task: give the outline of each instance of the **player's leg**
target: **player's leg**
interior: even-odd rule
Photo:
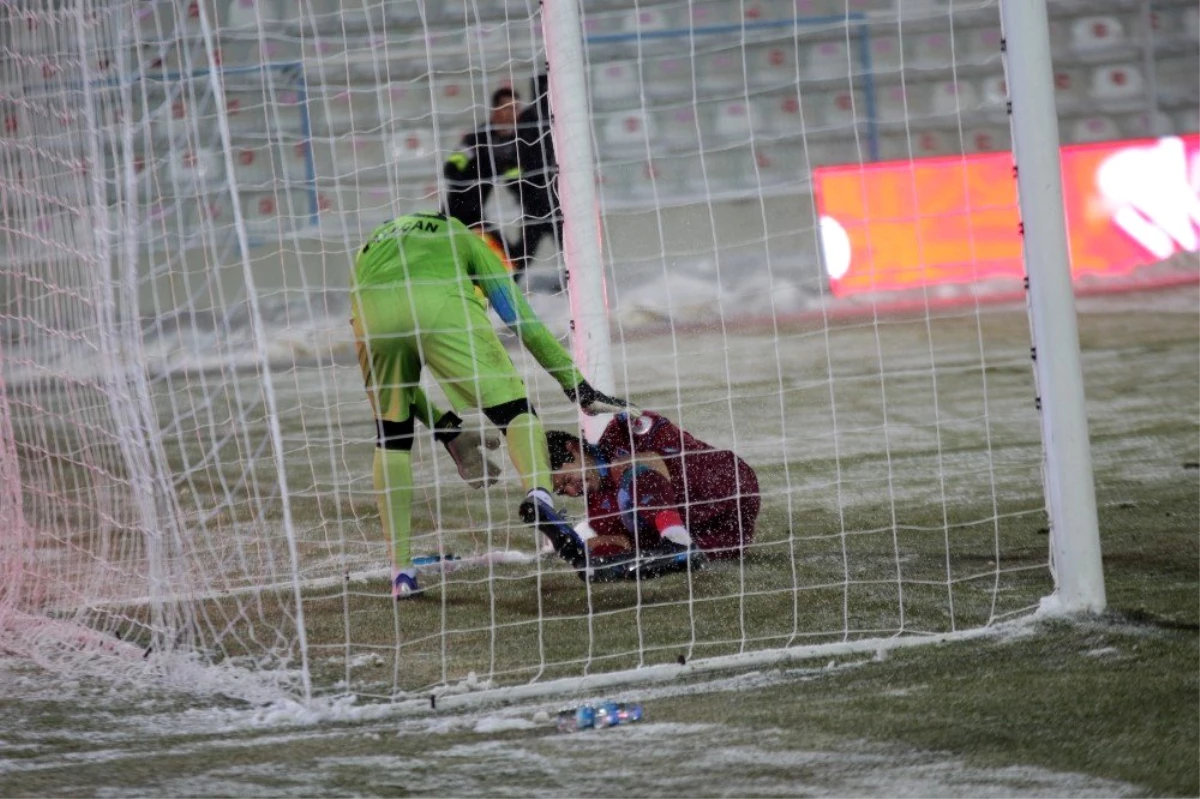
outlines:
[[[742,557],[746,548],[753,540],[761,502],[756,474],[751,467],[739,458],[737,462],[737,496],[730,499],[726,511],[709,519],[705,524],[695,526],[692,531],[693,539],[710,559],[730,559]]]
[[[543,425],[527,398],[526,388],[488,320],[482,303],[472,296],[449,300],[429,322],[428,329],[438,332],[421,336],[423,360],[437,380],[456,411],[477,407],[505,436],[509,457],[520,477],[527,496],[521,507],[522,518],[546,533],[561,556],[580,568],[584,562],[585,550],[574,530],[554,512],[549,454]]]
[[[420,591],[412,564],[411,543],[411,514],[413,487],[411,456],[414,434],[414,417],[412,409],[412,388],[419,383],[421,367],[416,338],[408,329],[409,319],[402,309],[409,298],[402,292],[363,292],[356,295],[352,320],[361,370],[375,419],[376,439],[373,467],[373,485],[383,529],[391,544],[393,597],[403,599]]]

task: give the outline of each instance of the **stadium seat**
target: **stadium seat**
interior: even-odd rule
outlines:
[[[636,67],[626,62],[595,64],[592,69],[591,84],[592,99],[598,109],[628,107],[637,104],[639,97],[638,77]]]
[[[1084,79],[1085,75],[1076,69],[1055,69],[1055,96],[1056,106],[1060,115],[1076,113],[1087,108],[1089,104],[1083,93]]]
[[[698,150],[700,130],[696,111],[694,105],[688,104],[673,108],[666,109],[658,113],[655,127],[659,135],[657,141],[652,143],[656,151],[662,148],[664,143],[667,150],[688,152]]]
[[[1090,95],[1104,109],[1111,110],[1143,104],[1144,83],[1140,69],[1133,64],[1116,64],[1097,67],[1092,74],[1090,84]]]
[[[269,189],[278,181],[286,180],[289,176],[282,174],[277,175],[272,157],[273,147],[268,144],[257,144],[243,143],[234,146],[232,155],[235,167],[231,180],[236,179],[238,188],[244,190],[248,189],[255,190]]]
[[[644,89],[648,97],[657,100],[691,99],[693,93],[693,75],[690,59],[675,55],[648,60],[643,68]],[[636,93],[627,96],[637,96]]]
[[[1151,112],[1143,111],[1130,115],[1122,120],[1121,127],[1125,135],[1132,138],[1145,138],[1163,135],[1173,132],[1182,132],[1173,128],[1173,124],[1170,116],[1160,111]]]
[[[814,127],[813,121],[807,118],[807,114],[802,114],[801,99],[795,92],[781,95],[762,98],[759,103],[764,132],[776,139],[798,140],[805,132],[806,127]]]
[[[309,96],[307,105],[313,134],[319,136],[330,136],[351,132],[363,132],[372,130],[380,126],[379,108],[376,96],[373,92],[360,92],[348,87],[326,86],[325,90],[329,94],[315,94]]]
[[[278,151],[278,158],[282,174],[288,180],[294,182],[308,179],[310,153],[315,156],[315,149],[308,141],[289,136],[283,138],[274,144]]]
[[[1082,58],[1093,58],[1098,55],[1103,55],[1124,44],[1126,40],[1124,28],[1120,20],[1112,16],[1090,16],[1074,20],[1070,27],[1070,47],[1073,54]]]
[[[226,115],[230,131],[235,137],[248,135],[260,138],[283,126],[299,129],[299,122],[295,115],[288,114],[282,109],[273,109],[268,106],[269,99],[261,90],[243,92],[231,91],[226,93],[225,98]]]
[[[844,42],[838,41],[825,41],[808,48],[805,73],[802,77],[814,80],[820,80],[849,77],[851,73],[850,57]]]
[[[902,52],[899,39],[891,36],[873,36],[870,43],[871,72],[875,74],[890,74],[899,72],[902,64]]]
[[[864,98],[860,94],[847,91],[839,91],[824,95],[819,104],[819,113],[810,117],[807,108],[805,114],[810,126],[818,125],[825,129],[844,130],[855,125],[859,121],[865,119],[866,109]]]
[[[667,12],[662,8],[640,6],[635,8],[627,9],[620,12],[621,28],[626,34],[642,34],[665,30],[671,27]]]
[[[999,65],[1001,61],[1001,41],[1002,37],[1000,29],[995,27],[985,27],[983,28],[972,28],[955,36],[955,46],[960,52],[960,59],[976,65]]]
[[[926,158],[950,154],[958,149],[958,139],[940,131],[914,131],[908,132],[901,131],[893,133],[888,133],[880,137],[880,158],[884,161],[903,161],[909,158]],[[863,160],[868,156],[869,148],[868,140],[862,138]]]
[[[430,124],[431,98],[428,84],[421,82],[414,83],[392,82],[387,85],[380,86],[376,95],[379,112],[379,118],[385,127],[398,125],[406,128],[416,124]]]
[[[916,114],[921,106],[913,95],[919,84],[914,84],[910,87],[896,84],[879,87],[876,92],[876,119],[881,123],[896,122],[903,122]]]
[[[1106,141],[1119,139],[1121,135],[1118,126],[1109,116],[1090,116],[1076,119],[1071,123],[1069,137],[1071,142],[1080,143]]]
[[[1008,118],[1006,108],[1009,99],[1006,80],[1003,74],[995,74],[986,77],[981,81],[980,92],[980,102],[985,114],[994,119]]]
[[[713,134],[717,139],[728,142],[744,142],[752,140],[759,127],[756,117],[755,108],[752,104],[739,100],[719,104],[714,111],[712,122]]]
[[[31,126],[29,116],[25,105],[4,99],[0,104],[0,138],[15,139],[31,136],[34,132]]]
[[[721,26],[735,23],[738,19],[736,7],[729,3],[716,0],[716,2],[695,2],[689,3],[687,13],[679,21],[680,28],[690,26],[696,29],[701,29],[714,26]]]
[[[943,81],[933,85],[929,99],[929,110],[932,115],[942,117],[950,117],[972,113],[980,109],[980,102],[973,86],[965,81]]]
[[[228,29],[258,31],[268,31],[280,21],[280,12],[278,0],[228,0],[224,17],[224,27]]]
[[[753,150],[753,164],[755,168],[757,183],[765,188],[799,184],[802,176],[808,174],[802,145],[798,143],[789,145],[756,144]]]
[[[1197,68],[1195,52],[1188,54],[1174,54],[1157,59],[1155,66],[1159,104],[1178,107],[1195,106],[1200,95],[1200,69]]]
[[[218,185],[224,172],[221,158],[216,151],[208,148],[188,148],[184,149],[172,149],[168,155],[166,176],[174,190],[184,196],[190,196],[203,188]]]
[[[490,92],[483,87],[467,80],[452,79],[435,83],[432,90],[433,112],[441,116],[468,114],[478,109],[485,114],[490,102]]]
[[[949,32],[938,31],[920,34],[913,34],[907,37],[908,47],[905,63],[905,69],[930,70],[947,70],[954,62],[954,52]]]
[[[794,85],[797,79],[796,66],[796,49],[791,43],[781,45],[776,43],[768,46],[755,47],[750,55],[749,75],[753,85],[764,90],[779,90]]]
[[[795,15],[800,18],[811,17],[845,17],[846,8],[842,0],[795,0],[792,4]]]
[[[967,153],[984,153],[999,152],[1011,150],[1011,134],[1008,128],[1001,127],[972,129],[964,135],[964,148]]]
[[[604,123],[601,143],[602,151],[609,156],[616,156],[646,153],[655,138],[654,120],[640,110],[632,110],[614,114]]]
[[[409,173],[429,172],[440,168],[439,153],[431,131],[424,127],[417,127],[391,136],[387,156],[390,163],[394,165],[398,172]]]
[[[667,184],[667,173],[653,162],[645,159],[635,159],[626,161],[621,160],[601,163],[598,168],[597,174],[602,201],[605,205],[616,204],[630,200],[649,200],[656,195],[663,197],[673,193],[673,188]]]
[[[707,54],[698,60],[698,80],[706,94],[717,92],[729,93],[734,92],[744,92],[746,85],[741,51],[729,49]]]
[[[280,234],[306,225],[308,221],[310,204],[306,193],[298,190],[293,191],[280,190],[269,192],[240,192],[239,197],[242,214],[247,230],[251,237],[274,237]]]
[[[387,167],[388,159],[384,137],[368,134],[347,134],[329,139],[316,138],[313,142],[313,156],[316,179],[354,180],[371,182],[383,177],[379,169]],[[426,167],[433,167],[432,161]]]

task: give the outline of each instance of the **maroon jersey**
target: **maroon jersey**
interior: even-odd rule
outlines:
[[[618,415],[607,425],[595,449],[601,460],[600,489],[587,494],[589,523],[598,535],[636,536],[644,543],[654,542],[640,536],[655,536],[671,524],[683,522],[695,542],[711,557],[737,557],[752,539],[760,502],[757,478],[749,465],[728,450],[718,450],[682,430],[663,416],[648,411],[632,422],[625,414]],[[669,479],[638,460],[640,454],[656,454],[667,467]]]

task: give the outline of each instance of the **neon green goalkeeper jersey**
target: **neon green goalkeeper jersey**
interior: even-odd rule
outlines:
[[[355,265],[355,291],[402,290],[408,296],[396,302],[444,304],[447,296],[460,296],[466,301],[478,301],[474,291],[477,285],[501,318],[542,366],[566,389],[576,387],[583,378],[571,357],[535,314],[496,254],[492,252],[481,237],[456,219],[433,213],[415,213],[394,219],[376,228],[360,250]],[[444,335],[454,335],[457,331],[446,330]]]

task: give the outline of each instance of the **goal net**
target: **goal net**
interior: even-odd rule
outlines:
[[[1011,182],[997,6],[933,0],[747,0],[743,2],[587,2],[582,22],[607,307],[617,391],[716,448],[733,450],[756,471],[761,508],[742,558],[713,559],[704,571],[599,586],[583,583],[516,514],[524,492],[504,449],[501,481],[476,492],[419,425],[413,456],[412,554],[456,558],[454,570],[422,566],[423,596],[398,604],[390,596],[390,551],[371,471],[376,432],[349,324],[354,257],[376,225],[405,213],[443,209],[463,137],[491,122],[495,89],[512,88],[517,110],[538,108],[547,72],[543,11],[534,0],[77,0],[16,0],[2,4],[0,348],[0,646],[62,671],[231,691],[200,672],[248,673],[288,694],[406,698],[453,686],[513,686],[677,663],[732,663],[756,653],[816,653],[979,630],[1030,613],[1052,589],[1035,387],[1024,307],[977,302],[979,280],[1019,294],[1019,278],[995,277],[993,241],[966,241],[967,157],[993,150]],[[552,332],[569,342],[572,313],[551,209],[523,207],[521,186],[554,176],[552,165],[494,171],[481,214],[513,248],[539,223],[544,235],[526,260],[520,288]],[[495,323],[546,427],[580,432],[577,410],[500,322]],[[953,237],[960,285],[935,284],[887,258],[898,243],[934,258]],[[551,121],[535,112],[521,118],[544,151],[555,154]],[[1016,224],[1015,188],[1002,206],[973,209]],[[855,202],[860,214],[825,212],[821,203]],[[428,372],[422,382],[439,407],[450,407]],[[562,510],[577,523],[585,506],[563,497]],[[926,157],[940,157],[941,177],[921,173]],[[886,159],[892,168],[881,184],[869,167]],[[463,414],[469,430],[488,426],[475,411]],[[922,195],[934,181],[952,204]]]

